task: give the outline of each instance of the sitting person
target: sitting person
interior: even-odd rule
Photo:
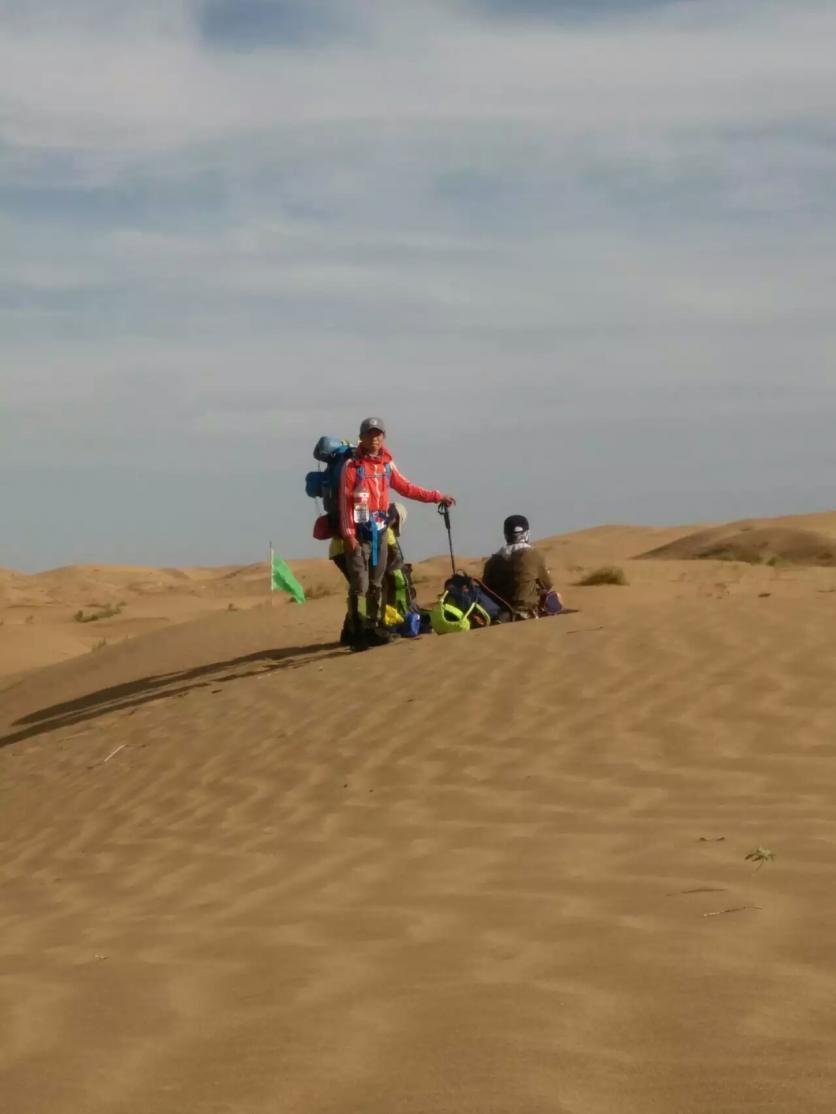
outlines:
[[[554,588],[550,572],[546,567],[543,556],[530,544],[528,519],[521,515],[511,515],[504,521],[503,530],[506,544],[486,561],[482,577],[485,586],[511,613],[511,618],[533,618],[560,613],[563,603]]]

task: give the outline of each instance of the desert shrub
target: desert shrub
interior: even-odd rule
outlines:
[[[120,614],[124,605],[120,604],[116,606],[110,605],[106,605],[98,611],[89,612],[85,612],[81,609],[75,613],[73,617],[75,622],[84,623],[92,622],[112,617]]]
[[[603,566],[594,570],[583,577],[576,583],[581,586],[614,585],[625,585],[628,583],[624,572],[622,568],[615,566]]]

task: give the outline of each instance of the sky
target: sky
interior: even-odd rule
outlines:
[[[366,414],[384,416],[396,463],[411,480],[455,494],[454,540],[458,553],[482,554],[498,546],[504,516],[524,512],[540,536],[611,522],[676,523],[806,511],[836,506],[836,69],[832,62],[836,6],[821,0],[412,0],[0,0],[0,566],[32,571],[69,563],[214,564],[262,560],[268,539],[289,558],[318,554],[304,482],[319,435],[351,437]],[[447,544],[435,509],[414,504],[404,542],[410,557],[444,552]]]

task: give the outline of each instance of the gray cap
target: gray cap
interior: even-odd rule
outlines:
[[[362,422],[360,428],[360,437],[364,436],[372,431],[378,431],[386,435],[385,425],[382,419],[378,417],[367,417]]]

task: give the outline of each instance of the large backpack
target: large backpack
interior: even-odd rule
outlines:
[[[412,577],[412,565],[407,563],[391,573],[392,598],[390,601],[402,615],[417,609],[417,594]]]
[[[431,611],[431,626],[438,635],[484,627],[500,620],[503,610],[501,606],[476,578],[471,577],[459,571],[446,581],[443,593]]]
[[[412,565],[405,561],[399,537],[395,536],[394,541],[390,541],[390,550],[389,561],[395,563],[396,567],[387,573],[386,581],[388,602],[394,606],[405,617],[409,611],[417,610],[417,595],[412,576]],[[390,523],[392,520],[392,507],[390,507]]]
[[[340,482],[343,468],[348,460],[352,458],[355,447],[346,441],[326,436],[322,436],[317,442],[313,452],[314,459],[325,465],[324,469],[308,472],[305,478],[305,489],[308,496],[322,501],[324,513],[333,534],[338,531],[340,514],[339,503]]]

